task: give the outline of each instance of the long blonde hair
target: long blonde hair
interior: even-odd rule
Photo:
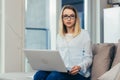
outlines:
[[[59,22],[59,32],[60,36],[64,37],[67,32],[66,29],[65,24],[64,26],[62,18],[63,12],[65,9],[69,9],[73,10],[74,14],[75,12],[76,19],[75,26],[74,30],[73,37],[77,36],[81,31],[80,24],[80,22],[77,11],[73,6],[69,5],[65,5],[65,7],[64,5],[61,11]]]

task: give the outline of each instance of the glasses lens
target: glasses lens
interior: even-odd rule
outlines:
[[[67,19],[68,17],[68,15],[63,15],[63,19]]]
[[[72,14],[70,16],[66,14],[62,16],[64,20],[65,19],[70,19],[68,18],[72,19],[75,19],[75,16],[76,15]]]
[[[75,15],[70,15],[70,18],[73,19],[75,18]]]

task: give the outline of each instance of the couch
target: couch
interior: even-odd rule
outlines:
[[[98,80],[98,78],[102,76],[108,72],[110,70],[116,65],[120,62],[120,43],[103,43],[105,44],[100,43],[98,44],[94,44],[92,48],[93,56],[94,56],[93,59],[93,63],[91,69],[91,80]],[[108,80],[106,79],[99,79],[102,80]],[[120,80],[120,76],[119,79],[117,80]],[[113,74],[115,73],[110,73]]]
[[[91,80],[99,80],[97,79],[106,73],[106,72],[110,71],[110,69],[114,67],[114,66],[120,62],[120,43],[106,43],[102,44],[104,43],[100,43],[98,44],[94,44],[92,47],[93,57],[94,55],[93,60],[93,62],[91,68]],[[0,74],[0,80],[31,80],[33,79],[28,76],[32,76],[34,75],[34,71],[33,73],[26,73],[22,72],[24,73],[12,73]],[[108,79],[102,79],[105,80],[110,80]],[[119,80],[120,80],[120,78],[118,79]]]

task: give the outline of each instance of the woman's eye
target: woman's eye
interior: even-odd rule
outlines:
[[[70,15],[70,17],[75,17],[75,15]]]
[[[68,17],[68,15],[63,15],[63,17]]]

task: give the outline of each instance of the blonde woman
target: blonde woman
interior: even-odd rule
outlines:
[[[59,32],[57,38],[57,49],[58,49],[63,60],[69,72],[68,73],[64,73],[55,71],[50,72],[48,71],[38,71],[34,76],[34,80],[90,80],[90,68],[92,61],[92,60],[91,43],[89,35],[87,31],[81,29],[80,27],[80,23],[78,15],[76,10],[73,6],[67,5],[66,5],[62,8],[60,18]]]

